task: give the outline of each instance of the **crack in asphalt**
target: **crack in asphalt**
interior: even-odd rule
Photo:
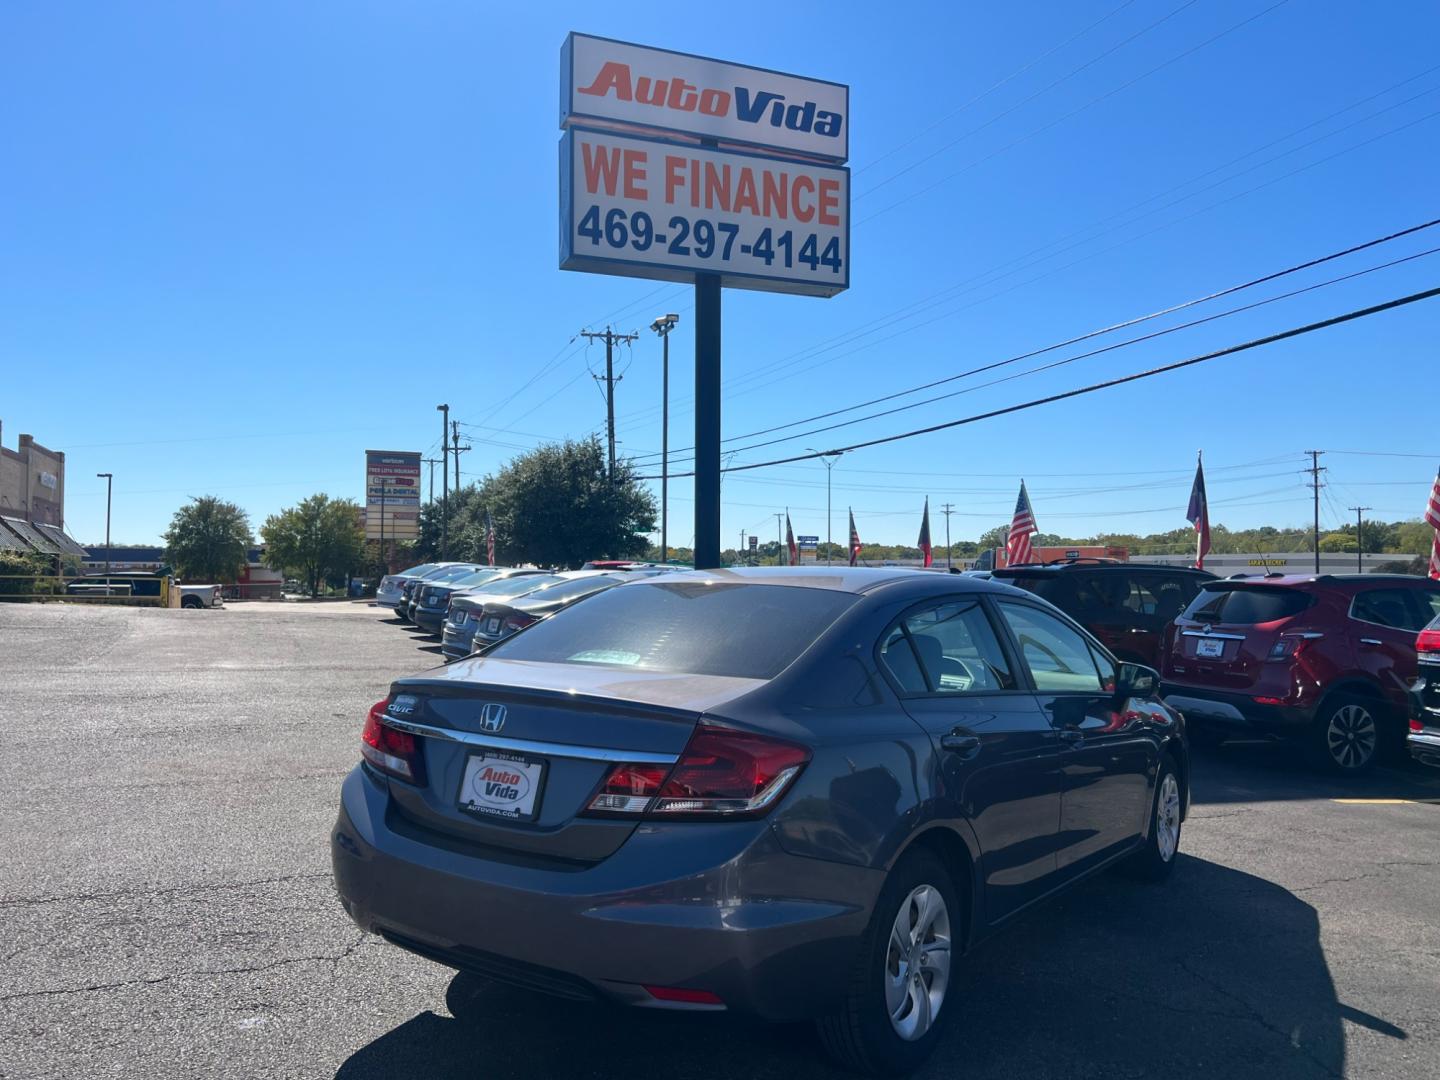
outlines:
[[[133,987],[146,987],[184,978],[254,974],[307,962],[329,962],[333,976],[341,962],[347,959],[370,940],[377,940],[372,935],[362,932],[357,939],[336,954],[322,954],[293,957],[261,964],[219,969],[199,969],[109,983],[22,992],[0,996],[0,1003],[32,998],[111,991]]]
[[[80,903],[99,900],[139,897],[155,897],[252,888],[262,886],[312,880],[330,879],[334,876],[330,871],[288,875],[237,882],[194,883],[151,889],[133,889],[103,892],[34,897],[0,898],[0,908],[36,906],[65,903]]]

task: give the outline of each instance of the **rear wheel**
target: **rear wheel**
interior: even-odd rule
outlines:
[[[820,1038],[829,1054],[846,1068],[869,1075],[900,1075],[914,1070],[931,1054],[956,1007],[944,1008],[950,987],[955,937],[961,932],[963,913],[953,882],[942,862],[928,851],[913,851],[896,864],[884,886],[861,945],[842,1010],[817,1022]]]
[[[1357,775],[1366,771],[1375,764],[1380,742],[1379,710],[1375,702],[1362,698],[1340,696],[1326,702],[1317,717],[1310,735],[1312,754],[1324,768],[1345,775]]]
[[[201,601],[198,597],[190,596],[184,596],[181,604],[182,608],[198,609],[204,607]]]

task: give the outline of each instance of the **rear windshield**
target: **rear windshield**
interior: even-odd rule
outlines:
[[[1218,588],[1205,587],[1189,606],[1182,617],[1191,621],[1232,624],[1247,624],[1266,623],[1294,616],[1310,605],[1310,596],[1296,589],[1255,587],[1233,588]]]
[[[1058,606],[1058,602],[1063,590],[1063,583],[1056,574],[1034,575],[1013,575],[1003,574],[997,575],[995,579],[1026,590]]]
[[[652,671],[768,679],[782,671],[857,599],[853,594],[828,590],[772,585],[664,581],[656,580],[610,589],[543,622],[491,649],[488,656],[515,660],[611,666]]]
[[[524,604],[540,606],[583,596],[591,592],[601,591],[619,583],[619,577],[602,576],[571,579],[562,579],[557,583],[543,587],[532,595],[525,598]]]
[[[496,577],[499,571],[491,569],[473,570],[458,577],[451,578],[441,577],[433,580],[443,583],[447,583],[461,587],[468,587],[482,583]]]
[[[412,567],[400,572],[397,576],[420,576],[436,568],[436,564],[422,564]]]
[[[533,591],[562,580],[555,575],[543,574],[532,574],[530,575],[519,575],[482,585],[477,592],[487,597],[494,596],[517,596]]]

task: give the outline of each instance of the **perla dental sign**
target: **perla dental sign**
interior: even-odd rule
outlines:
[[[848,86],[663,50],[574,33],[568,36],[562,50],[561,126],[641,128],[780,150],[785,153],[842,162],[848,158]]]

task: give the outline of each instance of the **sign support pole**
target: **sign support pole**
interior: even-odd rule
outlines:
[[[696,569],[718,568],[720,564],[721,539],[720,485],[721,473],[721,278],[713,274],[699,274],[695,284],[695,368],[694,565]]]

